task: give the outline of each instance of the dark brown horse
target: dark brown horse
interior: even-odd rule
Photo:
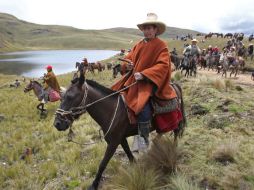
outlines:
[[[213,36],[213,33],[209,32],[211,33],[205,35],[205,39],[210,38]]]
[[[102,174],[111,158],[114,154],[118,146],[121,145],[131,163],[134,161],[134,157],[130,149],[126,138],[132,136],[137,135],[138,131],[137,127],[131,125],[129,121],[126,108],[121,96],[109,89],[91,80],[85,80],[85,78],[82,74],[76,81],[72,81],[72,83],[66,92],[60,105],[60,109],[57,110],[54,125],[59,131],[64,131],[71,127],[72,123],[82,115],[83,113],[88,112],[93,119],[99,124],[104,134],[105,141],[107,142],[107,147],[103,158],[99,166],[99,168],[95,178],[92,184],[87,190],[97,190]],[[172,85],[176,90],[179,100],[181,110],[184,114],[184,107],[181,89],[179,85]],[[186,126],[186,118],[184,117],[179,126],[174,132],[176,138],[181,136],[183,132],[184,126]],[[110,96],[109,97],[105,99],[106,96]],[[150,130],[153,131],[154,127]]]
[[[224,35],[224,38],[233,38],[233,34],[232,33],[228,33]]]
[[[132,70],[133,66],[131,62],[127,60],[119,58],[119,60],[123,61],[123,63],[122,64],[118,64],[113,67],[113,78],[117,78],[116,77],[119,72],[121,75],[125,75],[127,73]],[[128,63],[125,63],[126,62]]]
[[[107,67],[107,70],[111,70],[113,65],[112,63],[106,63]]]
[[[251,34],[248,38],[249,43],[250,42],[254,39],[253,34]]]
[[[76,62],[76,68],[78,68],[78,71],[83,71],[85,73],[86,71],[90,71],[91,73],[95,74],[95,71],[97,68],[98,72],[101,72],[105,70],[105,65],[103,63],[99,62],[93,62],[89,63],[86,61],[84,61],[80,63],[78,62]]]
[[[115,79],[118,74],[119,73],[122,75],[124,75],[131,70],[131,67],[127,66],[129,65],[124,65],[124,66],[120,64],[118,64],[114,66],[113,69],[113,79],[114,77]]]
[[[94,62],[96,63],[92,62],[94,63],[89,63],[89,68],[90,68],[92,73],[94,74],[96,72],[94,72],[97,68],[98,72],[101,72],[105,70],[105,65],[103,63],[99,62]]]

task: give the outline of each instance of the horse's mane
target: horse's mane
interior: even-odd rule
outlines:
[[[86,80],[86,81],[90,86],[94,87],[100,91],[105,94],[110,94],[116,92],[100,84],[95,81],[91,80]]]
[[[115,64],[117,65],[113,66],[113,69],[121,66],[120,64]]]
[[[40,86],[41,87],[43,86],[37,81],[33,80],[33,82],[34,82]]]

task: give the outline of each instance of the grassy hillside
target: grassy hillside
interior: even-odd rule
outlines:
[[[182,29],[174,27],[167,27],[165,32],[161,37],[165,39],[170,38],[176,38],[176,35],[181,36],[179,35],[184,35],[191,34],[195,36],[197,33],[201,33],[200,32],[192,30],[186,29]],[[117,28],[107,29],[103,31],[117,32],[126,33],[135,35],[139,35],[141,37],[143,36],[141,31],[137,29],[130,28],[126,28],[118,27],[120,28]]]
[[[5,13],[0,13],[0,52],[32,49],[82,49],[80,48],[89,49],[115,49],[128,48],[132,47],[134,42],[138,41],[141,37],[141,32],[137,29],[121,28],[117,28],[102,30],[84,30],[78,29],[71,27],[65,26],[43,25],[35,24],[20,20],[13,16]],[[168,38],[173,36],[174,37],[177,35],[190,33],[194,34],[198,32],[188,30],[168,27],[166,32],[162,37]]]
[[[249,190],[254,189],[254,151],[253,147],[254,141],[254,130],[253,121],[254,117],[253,106],[254,93],[253,84],[238,84],[238,80],[230,79],[226,80],[214,74],[208,76],[199,74],[197,78],[184,79],[179,73],[175,73],[174,79],[180,83],[183,89],[188,121],[188,127],[185,132],[177,147],[172,144],[169,136],[160,140],[155,140],[156,148],[151,150],[146,156],[136,155],[139,159],[137,165],[130,165],[121,148],[117,152],[106,169],[101,189],[106,190],[118,189],[145,190],[153,189],[176,190],[220,189],[231,190]],[[98,131],[99,127],[88,114],[83,115],[79,120],[74,123],[75,140],[82,142],[98,142],[97,144],[83,147],[67,142],[67,132],[59,132],[53,127],[54,113],[60,103],[51,103],[47,105],[48,117],[42,120],[35,108],[38,103],[32,92],[24,95],[23,89],[25,85],[17,89],[12,89],[2,85],[14,80],[17,76],[8,76],[0,75],[0,113],[5,117],[0,123],[0,189],[86,189],[94,177],[105,150],[105,142],[100,142]],[[100,75],[93,76],[88,73],[87,78],[95,80],[104,85],[109,86],[114,82],[111,71],[106,71]],[[72,77],[72,74],[58,76],[61,86],[68,86]],[[198,115],[195,110],[198,104],[206,111]],[[27,149],[31,149],[33,153],[28,155],[24,154]],[[170,171],[175,168],[174,176]],[[154,139],[157,134],[152,134]]]

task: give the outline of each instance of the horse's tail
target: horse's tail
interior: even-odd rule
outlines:
[[[183,100],[182,89],[179,84],[175,83],[172,83],[172,85],[176,92],[178,97],[178,101],[180,102],[180,109],[182,113],[183,119],[179,122],[178,126],[179,127],[174,130],[174,134],[175,138],[181,138],[185,129],[187,126],[187,120],[185,112],[184,102]]]

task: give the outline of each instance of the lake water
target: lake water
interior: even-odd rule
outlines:
[[[46,72],[45,68],[48,64],[53,66],[53,70],[56,75],[61,74],[69,72],[75,70],[75,62],[81,62],[84,57],[88,58],[88,62],[94,62],[106,59],[120,52],[115,51],[106,50],[47,50],[43,51],[32,51],[16,52],[0,54],[0,73],[5,74],[11,74],[20,75],[28,77],[41,77]]]

